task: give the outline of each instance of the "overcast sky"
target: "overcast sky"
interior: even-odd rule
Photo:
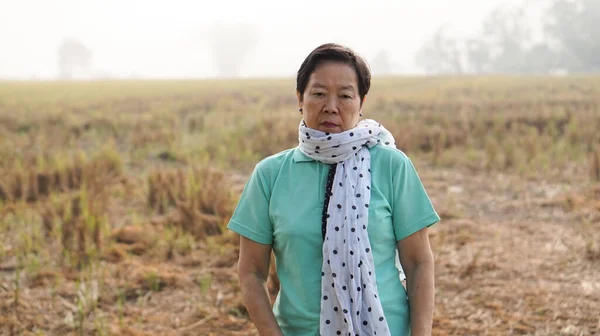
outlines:
[[[458,33],[467,34],[476,30],[485,14],[501,4],[520,2],[516,0],[315,0],[236,0],[163,0],[0,0],[0,79],[49,79],[58,76],[57,49],[63,38],[77,38],[93,51],[93,72],[114,77],[193,78],[217,76],[213,58],[210,33],[216,22],[252,24],[256,30],[258,41],[253,51],[244,62],[241,72],[243,77],[293,75],[308,52],[321,43],[332,41],[347,44],[369,60],[380,50],[387,50],[394,61],[394,72],[413,73],[420,71],[414,67],[414,53],[441,24],[450,23]]]

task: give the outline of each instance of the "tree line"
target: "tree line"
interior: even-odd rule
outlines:
[[[500,6],[486,16],[478,30],[472,36],[457,38],[448,33],[448,26],[441,26],[421,48],[416,55],[415,63],[428,73],[441,74],[474,74],[497,73],[532,74],[546,74],[558,72],[574,73],[597,72],[600,68],[600,30],[596,27],[600,20],[600,0],[546,0],[534,4],[543,7],[539,13],[540,20],[533,20],[527,15],[532,9],[532,3],[515,6]]]

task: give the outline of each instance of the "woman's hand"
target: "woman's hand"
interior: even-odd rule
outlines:
[[[432,326],[434,303],[434,262],[428,235],[428,229],[424,228],[398,242],[398,246],[401,265],[406,275],[407,290],[409,299],[411,327],[411,335],[416,336],[429,336],[432,332]]]
[[[238,265],[238,272],[243,299],[244,303],[253,322],[261,336],[284,336],[274,316],[270,302],[267,286],[267,281],[269,272],[271,252],[271,245],[266,245],[255,242],[245,237],[240,236],[240,255]]]

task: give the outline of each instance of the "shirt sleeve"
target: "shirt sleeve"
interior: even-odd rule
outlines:
[[[249,239],[262,244],[273,244],[273,226],[269,214],[270,189],[269,185],[265,179],[263,172],[264,166],[261,161],[255,168],[243,190],[238,203],[230,220],[227,227],[231,230]]]
[[[440,217],[435,210],[431,201],[425,189],[411,160],[402,152],[402,159],[393,169],[393,175],[392,180],[393,188],[392,219],[397,242],[407,237],[423,228],[431,226],[439,221]]]

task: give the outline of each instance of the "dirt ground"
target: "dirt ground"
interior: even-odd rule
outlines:
[[[436,266],[436,302],[433,335],[600,335],[600,186],[560,181],[528,180],[517,176],[429,166],[417,163],[417,168],[435,206],[443,219],[430,230]],[[105,334],[128,335],[256,335],[241,301],[235,271],[238,251],[234,234],[208,237],[186,256],[175,255],[168,262],[149,255],[120,258],[115,251],[115,261],[108,256],[87,280],[74,276],[53,285],[53,273],[41,271],[36,278],[26,278],[17,300],[8,279],[15,268],[9,259],[0,266],[0,335],[39,335],[42,330],[53,335]],[[158,279],[157,288],[150,288],[146,280],[149,269]],[[84,304],[88,298],[99,303],[88,307]],[[237,181],[238,192],[243,186],[244,176]],[[115,211],[124,206],[114,204]],[[122,247],[129,248],[125,240]]]

